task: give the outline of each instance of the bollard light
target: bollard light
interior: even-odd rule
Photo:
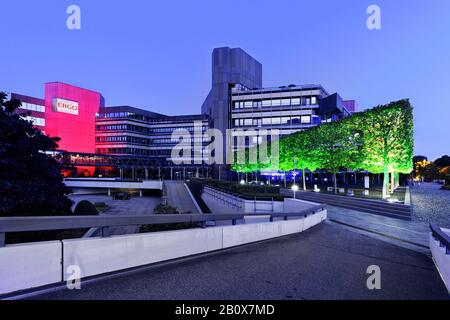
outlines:
[[[296,199],[296,192],[299,191],[299,186],[298,185],[294,185],[293,184],[292,189],[294,193],[294,199]]]
[[[241,185],[245,185],[246,181],[245,183],[245,180],[241,180],[240,183]]]

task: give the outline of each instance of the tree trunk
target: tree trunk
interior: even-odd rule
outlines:
[[[383,192],[382,190],[383,199],[386,199],[390,197],[389,190],[389,172],[387,166],[384,167],[383,180]]]
[[[304,168],[302,172],[303,185],[303,189],[304,191],[308,190],[306,188],[306,173]]]
[[[337,182],[336,175],[334,172],[333,176],[334,182],[334,193],[337,194]]]
[[[390,192],[392,195],[395,191],[395,173],[393,170],[391,173],[391,181]]]

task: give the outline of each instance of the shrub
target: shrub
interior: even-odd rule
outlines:
[[[445,185],[450,187],[450,175],[447,175],[445,181]]]
[[[178,210],[175,208],[168,205],[165,205],[161,204],[157,206],[156,206],[154,210],[154,213],[159,214],[179,214]]]
[[[77,204],[77,205],[74,212],[74,215],[79,216],[91,216],[98,215],[99,213],[95,206],[91,202],[84,200]]]

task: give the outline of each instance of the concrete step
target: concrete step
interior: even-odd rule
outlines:
[[[322,198],[310,197],[298,195],[297,198],[299,198],[315,202],[321,202],[338,205],[348,205],[359,208],[365,208],[374,210],[382,210],[397,214],[404,215],[411,215],[411,208],[397,208],[380,204],[381,205],[376,204],[360,202],[357,203],[349,201],[342,200],[338,200],[326,198]]]
[[[386,203],[374,200],[348,198],[343,196],[322,194],[307,192],[300,192],[296,194],[297,199],[299,199],[314,202],[324,203],[330,205],[379,215],[401,219],[406,220],[411,220],[411,207],[409,206]]]

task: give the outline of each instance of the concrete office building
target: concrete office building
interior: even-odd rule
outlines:
[[[274,88],[262,88],[262,64],[241,49],[224,47],[214,49],[212,56],[212,88],[202,107],[202,113],[208,115],[211,128],[219,129],[224,134],[224,151],[226,150],[227,138],[226,131],[231,130],[232,138],[230,140],[233,144],[232,150],[237,150],[237,136],[246,135],[245,147],[250,147],[262,141],[258,133],[262,129],[278,129],[281,136],[290,134],[331,121],[335,121],[356,112],[357,104],[354,100],[345,101],[336,93],[330,95],[321,85],[291,85]],[[229,179],[229,166],[216,165],[214,169],[215,176],[219,176],[223,179]],[[226,163],[226,156],[224,152],[224,163]]]
[[[210,166],[197,160],[205,160],[206,154],[203,149],[212,141],[207,132],[209,128],[219,129],[223,135],[223,164],[227,161],[227,130],[231,130],[231,136],[246,135],[245,130],[256,132],[255,136],[247,138],[246,147],[260,142],[260,129],[278,129],[281,135],[286,135],[347,116],[357,111],[356,101],[345,101],[336,93],[330,95],[321,85],[291,85],[272,88],[263,88],[262,77],[262,65],[241,48],[215,48],[212,54],[212,87],[201,109],[201,114],[180,116],[169,116],[129,106],[105,106],[105,101],[101,93],[58,82],[45,84],[45,98],[37,98],[13,93],[11,97],[22,101],[22,111],[30,111],[31,115],[27,116],[36,126],[50,136],[60,137],[59,151],[70,156],[74,174],[93,175],[97,167],[111,168],[120,165],[120,177],[124,168],[144,167],[147,176],[148,167],[156,169],[158,177],[172,178],[176,177],[185,178],[193,174],[205,176],[212,174],[223,179],[229,179],[229,166],[222,164]],[[181,140],[171,135],[178,129],[183,129],[191,134],[191,150],[178,156],[185,160],[182,164],[174,163],[172,156],[172,150]],[[136,177],[134,169],[132,177]]]

